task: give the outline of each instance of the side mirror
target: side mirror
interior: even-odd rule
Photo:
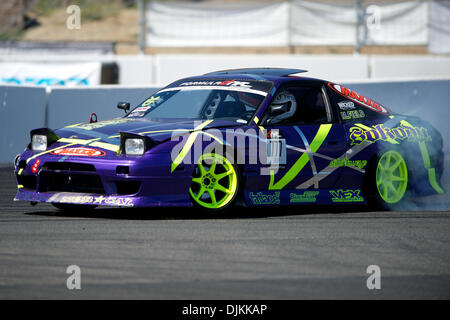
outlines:
[[[288,111],[287,106],[286,104],[282,104],[280,105],[271,105],[270,108],[270,116],[274,116],[282,114]]]
[[[120,109],[124,110],[125,112],[125,113],[130,110],[130,103],[128,102],[120,102],[117,104],[117,108]]]

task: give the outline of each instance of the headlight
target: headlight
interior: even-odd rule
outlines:
[[[129,138],[125,140],[125,153],[129,155],[143,155],[145,150],[144,145],[144,141],[143,139],[135,138]]]
[[[37,151],[45,151],[47,148],[47,136],[45,135],[40,135],[36,134],[32,136],[32,142],[31,144],[32,150]]]
[[[14,164],[16,168],[19,166],[20,158],[20,154],[19,154],[15,157],[14,162]]]
[[[135,155],[142,155],[156,145],[155,141],[150,138],[150,137],[133,133],[125,132],[120,132],[120,154]]]

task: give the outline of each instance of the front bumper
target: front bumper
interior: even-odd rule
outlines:
[[[117,207],[148,207],[171,206],[192,206],[191,202],[184,199],[186,197],[179,197],[178,201],[171,196],[111,196],[99,194],[65,192],[37,192],[21,188],[16,195],[13,201],[24,201],[46,203],[56,203],[82,205],[102,206]]]
[[[170,173],[170,154],[147,154],[141,157],[116,156],[112,155],[101,158],[82,157],[70,156],[63,157],[51,154],[45,154],[32,159],[34,152],[27,150],[20,157],[18,163],[23,163],[15,168],[18,187],[18,191],[14,200],[21,201],[74,204],[98,206],[131,207],[180,206],[192,206],[188,192],[191,181],[191,171],[186,167]]]

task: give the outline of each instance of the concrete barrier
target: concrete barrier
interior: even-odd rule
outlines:
[[[0,163],[11,163],[15,155],[21,152],[29,141],[29,133],[31,129],[47,126],[53,129],[80,122],[87,122],[91,113],[96,113],[99,120],[111,119],[123,115],[123,111],[116,108],[117,101],[129,101],[133,107],[156,91],[158,87],[138,87],[104,86],[85,88],[53,88],[46,93],[46,88],[42,87],[10,86],[0,86],[0,110],[1,114],[0,127]],[[428,121],[438,129],[444,135],[444,152],[450,156],[450,127],[448,123],[450,119],[450,112],[448,104],[450,100],[450,79],[444,80],[381,82],[345,82],[346,86],[385,105],[394,111],[405,114],[418,116]]]
[[[124,85],[165,85],[179,78],[198,75],[213,71],[234,68],[259,67],[283,67],[305,69],[310,70],[306,76],[321,78],[336,82],[365,80],[369,79],[387,81],[395,79],[433,79],[450,77],[450,57],[426,55],[330,55],[296,54],[167,54],[145,55],[61,55],[41,56],[34,54],[27,55],[0,55],[0,63],[16,62],[55,63],[73,63],[98,61],[104,63],[117,63],[119,67],[119,84]]]
[[[11,86],[3,85],[0,88],[0,163],[12,163],[15,156],[23,150],[30,141],[29,131],[33,129],[44,127],[46,110],[46,87]]]
[[[138,88],[134,87],[110,86],[99,86],[101,87],[81,88],[53,88],[49,94],[48,103],[48,124],[49,128],[56,129],[68,125],[76,123],[89,121],[91,113],[96,113],[99,121],[118,117],[123,115],[124,111],[116,108],[118,102],[123,101],[130,102],[131,106],[135,106],[155,92],[158,88],[150,87],[142,87]]]
[[[450,79],[446,80],[409,81],[389,82],[346,83],[347,86],[359,93],[371,98],[387,107],[393,111],[407,115],[417,116],[428,121],[440,131],[444,139],[444,152],[450,155]]]

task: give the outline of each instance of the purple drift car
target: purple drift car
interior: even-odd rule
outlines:
[[[46,128],[32,130],[30,142],[26,150],[14,160],[18,189],[15,200],[50,203],[61,209],[103,206],[130,207],[180,206],[196,206],[212,213],[234,205],[261,206],[328,204],[366,204],[384,208],[397,205],[408,197],[445,193],[439,181],[443,171],[442,136],[434,127],[418,118],[393,113],[386,107],[341,85],[322,80],[303,77],[304,70],[268,68],[220,71],[176,81],[154,94],[131,110],[129,103],[119,103],[118,107],[126,111],[123,117],[106,121],[74,124],[57,130]]]

